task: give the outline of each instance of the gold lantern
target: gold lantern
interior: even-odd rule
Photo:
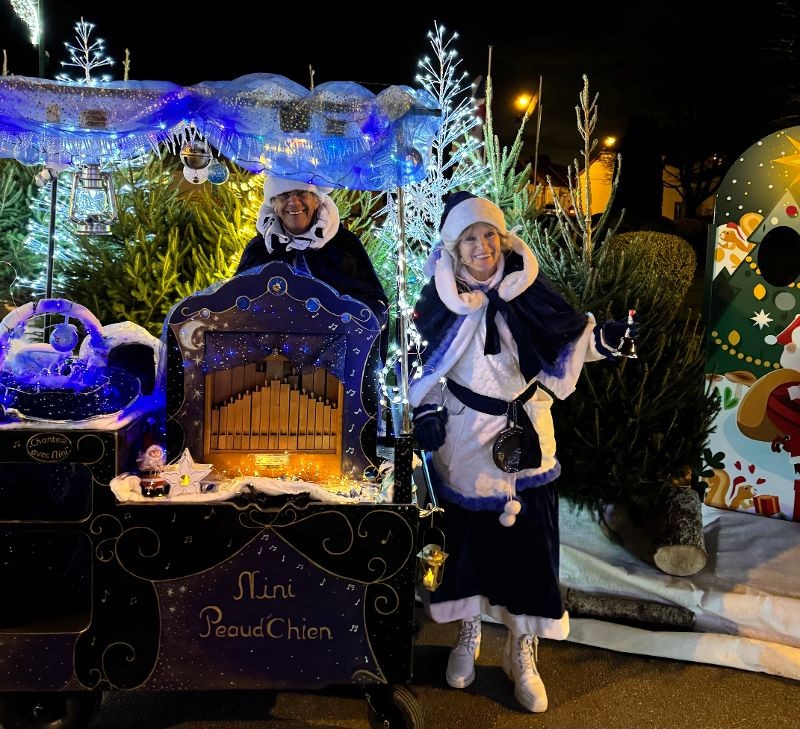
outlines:
[[[418,562],[420,570],[420,580],[423,587],[432,592],[436,590],[441,584],[443,576],[444,563],[448,555],[440,544],[430,543],[424,546],[417,554]]]

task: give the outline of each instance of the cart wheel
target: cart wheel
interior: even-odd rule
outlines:
[[[9,694],[0,699],[3,703],[2,713],[2,724],[5,729],[82,729],[90,724],[101,702],[101,692],[94,692],[72,693],[63,692],[45,693],[19,693]]]
[[[367,691],[367,715],[369,723],[371,729],[424,729],[424,719],[416,696],[410,689],[402,685],[398,685],[378,691],[371,689]]]

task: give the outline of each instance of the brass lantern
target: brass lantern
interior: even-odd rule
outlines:
[[[441,545],[433,543],[426,544],[417,554],[418,563],[420,570],[420,580],[423,587],[432,592],[436,590],[441,584],[443,576],[444,563],[448,555]]]

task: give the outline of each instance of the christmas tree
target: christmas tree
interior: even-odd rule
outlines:
[[[36,188],[33,184],[34,172],[30,167],[23,166],[14,160],[4,159],[0,161],[0,261],[4,264],[0,269],[0,300],[9,305],[16,299],[26,300],[30,293],[22,284],[19,278],[30,278],[44,263],[37,254],[25,245],[25,225],[30,213],[29,207]]]
[[[598,320],[621,317],[628,309],[636,309],[641,323],[638,359],[593,364],[583,369],[575,394],[553,407],[562,473],[559,490],[577,506],[601,509],[606,503],[630,506],[632,514],[645,514],[660,507],[665,487],[675,482],[686,482],[692,469],[700,470],[711,422],[719,407],[716,396],[706,388],[704,380],[705,356],[700,315],[684,312],[681,305],[695,266],[692,247],[679,237],[651,232],[634,232],[615,237],[607,225],[608,208],[597,222],[590,216],[591,188],[587,175],[580,186],[577,160],[570,169],[570,192],[574,218],[557,202],[558,226],[556,230],[537,224],[532,227],[532,247],[545,274],[577,310],[593,312]],[[587,168],[596,142],[592,137],[597,118],[597,96],[591,101],[586,76],[577,111],[579,132],[583,141],[583,163]]]
[[[192,186],[185,182],[179,164],[173,156],[151,156],[142,166],[126,165],[114,170],[113,180],[118,196],[119,220],[111,226],[111,236],[72,237],[57,253],[58,276],[66,296],[87,305],[103,323],[130,320],[158,334],[165,316],[174,303],[195,291],[232,276],[245,243],[255,233],[254,220],[260,201],[262,178],[233,169],[226,184]]]

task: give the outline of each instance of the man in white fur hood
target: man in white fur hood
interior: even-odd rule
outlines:
[[[264,185],[264,199],[256,222],[257,234],[244,248],[236,274],[273,261],[283,261],[323,281],[340,293],[363,302],[373,311],[382,325],[386,324],[388,299],[360,239],[341,224],[338,209],[328,194],[332,188],[296,180],[267,176]],[[386,360],[386,328],[381,338],[382,359]]]

